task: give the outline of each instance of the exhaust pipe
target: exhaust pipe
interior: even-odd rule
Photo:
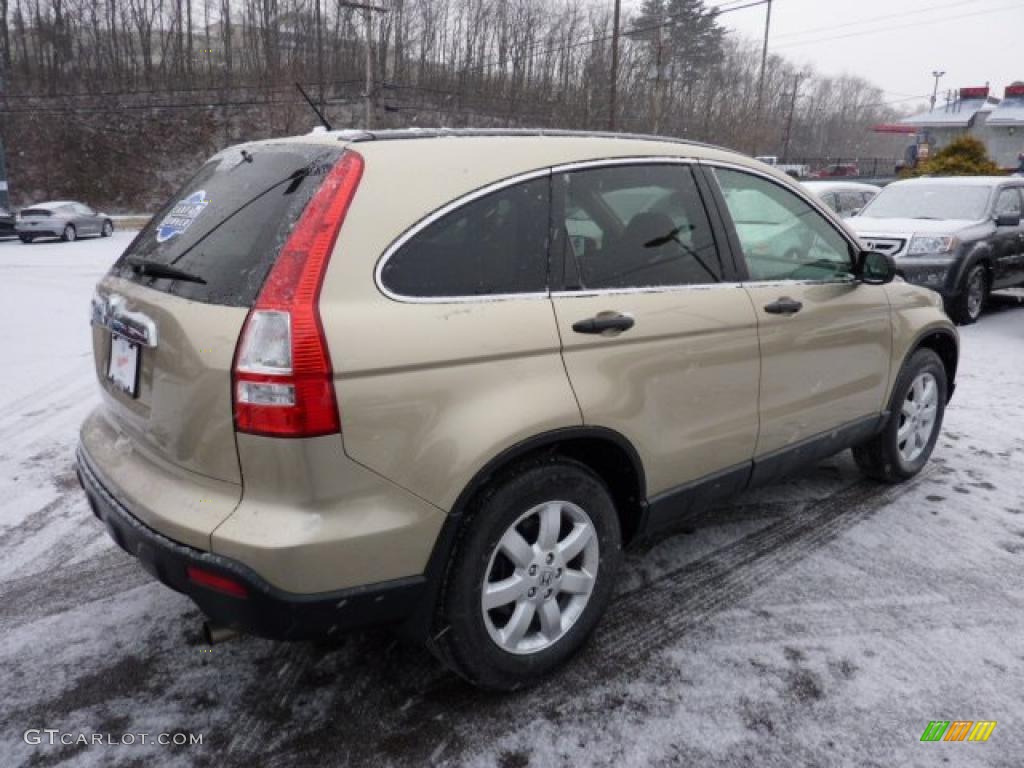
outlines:
[[[238,632],[232,629],[208,621],[204,621],[202,629],[204,638],[209,645],[216,645],[230,640],[238,636]]]

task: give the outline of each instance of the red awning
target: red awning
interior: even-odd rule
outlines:
[[[912,135],[918,133],[918,128],[914,126],[899,124],[881,124],[873,127],[873,132],[879,133],[902,134]]]

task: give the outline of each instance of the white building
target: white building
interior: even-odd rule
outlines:
[[[916,135],[917,146],[927,145],[929,154],[933,154],[961,135],[968,134],[983,142],[994,162],[1006,169],[1016,169],[1019,163],[1018,157],[1024,150],[1024,82],[1006,87],[1003,100],[991,96],[989,87],[961,88],[953,99],[929,111],[903,119],[895,126],[879,126],[876,130],[883,132],[898,132]]]

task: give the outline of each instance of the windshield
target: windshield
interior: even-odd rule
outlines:
[[[896,185],[887,187],[861,211],[860,216],[872,218],[887,218],[980,220],[984,218],[991,190],[989,187],[952,184],[918,184]]]

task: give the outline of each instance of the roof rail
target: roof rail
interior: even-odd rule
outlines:
[[[708,143],[672,137],[644,134],[554,129],[462,128],[414,128],[379,130],[367,130],[351,129],[332,131],[340,140],[355,142],[456,137],[547,137],[570,138],[598,138],[663,142],[719,149],[726,148]]]

